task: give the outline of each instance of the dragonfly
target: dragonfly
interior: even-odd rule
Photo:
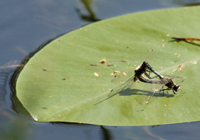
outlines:
[[[172,90],[175,95],[180,89],[180,85],[175,83],[173,82],[175,81],[172,80],[185,71],[193,65],[197,63],[196,59],[192,61],[189,61],[181,64],[175,67],[176,68],[172,70],[169,76],[164,76],[155,71],[146,61],[143,61],[143,63],[135,69],[134,74],[134,75],[129,78],[123,83],[117,87],[111,90],[110,94],[107,96],[112,96],[120,92],[129,88],[135,84],[136,84],[138,80],[144,83],[147,83],[152,84],[152,89],[153,91],[145,97],[145,99],[142,98],[141,101],[138,101],[142,104],[148,104],[150,99],[151,99],[155,92],[158,91]],[[156,79],[150,76],[150,73],[148,74],[146,73],[148,72],[154,73],[158,79]],[[119,78],[121,77],[117,77],[117,76],[113,78],[112,82],[118,80],[116,81],[120,81]],[[165,86],[167,88],[161,88]],[[146,79],[144,76],[144,75],[147,77]]]
[[[171,78],[165,77],[154,70],[152,68],[145,60],[142,65],[137,69],[135,71],[134,81],[136,81],[138,78],[141,82],[153,84],[155,85],[158,84],[162,85],[162,84],[166,86],[168,90],[171,90],[175,93],[173,94],[177,94],[174,92],[177,92],[180,88],[179,84],[175,84]],[[148,74],[149,79],[148,79],[144,77],[143,76],[143,72],[144,74],[143,70],[145,69],[145,67],[149,69],[150,71],[151,72],[155,74],[155,75],[159,77],[159,80],[152,80],[150,76]],[[143,66],[144,68],[141,67]]]
[[[150,78],[149,76],[151,71],[154,71],[152,67],[148,64],[146,60],[149,60],[152,56],[154,52],[154,50],[150,50],[148,55],[143,63],[136,68],[135,71],[128,72],[123,76],[119,75],[115,75],[113,79],[110,81],[113,83],[122,83],[121,85],[111,90],[111,91],[108,96],[109,97],[110,97],[123,90],[125,90],[130,87],[134,84],[136,83],[137,79],[136,80],[137,75],[143,75],[143,73],[146,77]],[[129,80],[126,80],[127,78],[126,74],[127,75],[131,75],[132,76],[127,79]],[[127,81],[125,82],[124,82],[125,80]],[[149,69],[151,70],[148,70]]]

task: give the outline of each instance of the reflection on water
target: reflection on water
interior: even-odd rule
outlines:
[[[196,6],[200,5],[200,1],[198,0],[172,0],[173,3],[176,4],[187,6]]]
[[[22,116],[17,116],[19,115],[13,114],[13,113],[6,110],[0,109],[0,136],[1,140],[26,140],[28,136],[29,138],[32,137],[32,134],[28,132],[31,131],[30,123],[28,119]]]
[[[102,135],[102,140],[111,140],[115,137],[112,136],[112,132],[108,129],[103,126],[100,126],[101,130],[101,135],[102,133],[101,137]]]
[[[7,85],[9,82],[11,74],[12,76],[13,71],[15,68],[20,66],[18,61],[16,60],[12,60],[7,63],[1,66],[0,67],[0,94],[1,92],[0,97],[0,107],[4,106],[4,104],[11,104],[10,99],[10,97],[6,94],[7,92]]]
[[[82,20],[87,21],[97,21],[101,20],[97,18],[93,10],[92,9],[91,5],[92,1],[93,0],[81,0],[81,1],[85,7],[89,14],[90,15],[86,15],[82,14],[81,13],[80,9],[76,9],[77,13],[78,13]]]

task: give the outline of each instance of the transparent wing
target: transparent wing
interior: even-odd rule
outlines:
[[[154,93],[161,90],[164,85],[168,83],[168,78],[164,78],[164,79],[155,80],[151,85],[152,86],[151,88],[153,89],[150,89],[154,92],[150,92],[145,96],[141,96],[141,97],[142,98],[137,101],[142,105],[145,105],[145,107],[143,106],[138,107],[137,111],[138,109],[138,111],[141,110],[141,111],[145,109],[143,108],[146,108],[148,103],[149,103],[151,99],[154,95]],[[139,98],[141,98],[139,97],[137,97]]]
[[[152,84],[152,88],[153,92],[156,92],[160,90],[160,88],[161,90],[164,85],[165,84]]]
[[[150,92],[146,92],[146,94],[140,95],[136,97],[136,100],[139,104],[136,105],[135,109],[137,112],[141,111],[145,111],[143,110],[146,109],[148,106],[150,102],[154,102],[151,100],[155,92],[148,91]]]
[[[169,77],[173,77],[171,78],[176,77],[177,77],[190,68],[196,64],[197,64],[197,61],[195,60],[191,60],[193,61],[189,61],[179,64],[179,65],[174,67],[173,69],[172,67],[172,71],[169,73]]]
[[[137,83],[133,81],[134,76],[131,76],[129,79],[120,85],[111,90],[109,94],[108,93],[108,97],[110,97],[118,93],[123,90],[125,90],[130,87],[134,84]]]
[[[180,75],[190,68],[196,64],[197,64],[197,61],[195,60],[191,60],[193,61],[189,61],[182,63],[181,63],[177,66],[178,65],[171,67],[170,67],[159,72],[160,73],[165,77],[173,79],[177,78],[182,79],[186,77],[182,77],[178,76]],[[153,76],[153,78],[151,75],[151,79],[153,79],[157,78],[157,76]],[[166,74],[169,70],[171,72],[167,74]]]
[[[153,50],[149,50],[149,54],[148,55],[145,59],[145,61],[146,61],[150,60],[153,55],[155,51]]]
[[[172,79],[178,78],[179,79],[183,79],[186,77],[179,77],[178,75],[182,74],[184,72],[192,66],[198,63],[197,62],[196,60],[192,60],[194,61],[189,61],[181,64],[175,67],[170,73],[170,75],[165,75],[165,77],[168,77],[163,79],[160,79],[160,82],[157,82],[156,84],[156,82],[152,84],[152,90],[155,92],[160,90],[164,85],[168,83],[168,78],[169,78]],[[155,78],[157,77],[152,77]]]
[[[146,92],[146,95],[141,95],[136,98],[136,100],[139,104],[137,105],[135,109],[137,112],[142,111],[143,111],[147,108],[149,104],[153,102],[156,98],[155,98],[152,97],[156,94],[154,93],[158,91],[163,87],[163,85],[162,82],[165,82],[166,81],[163,81],[159,83],[161,84],[157,83],[159,82],[153,83],[152,82],[151,89],[149,92]],[[158,92],[156,96],[160,96],[160,92],[159,94]],[[152,98],[154,99],[153,101]]]
[[[161,82],[157,82],[153,83],[152,82],[151,89],[153,92],[147,92],[149,93],[145,96],[142,96],[140,100],[139,98],[140,101],[138,102],[142,105],[147,105],[151,99],[154,95],[154,93],[158,91],[162,88],[166,81],[165,82],[162,78],[160,81]]]
[[[131,78],[134,74],[134,69],[133,71],[127,72],[123,72],[123,74],[118,74],[113,76],[115,77],[110,81],[113,83],[121,83],[125,81],[126,79],[130,78],[131,75]]]
[[[143,105],[147,105],[148,104],[150,100],[153,96],[155,92],[152,92],[147,95],[142,97],[139,103]]]

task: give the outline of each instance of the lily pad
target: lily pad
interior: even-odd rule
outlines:
[[[131,14],[112,18],[91,24],[66,34],[54,40],[45,46],[32,57],[29,60],[19,75],[16,85],[16,94],[19,100],[35,121],[44,122],[69,122],[93,124],[118,126],[147,125],[165,124],[198,121],[200,120],[200,90],[199,81],[200,77],[199,73],[200,65],[199,63],[189,68],[179,76],[186,77],[183,82],[179,83],[184,94],[175,97],[172,91],[167,92],[170,96],[163,96],[160,92],[156,93],[145,107],[137,101],[151,91],[150,84],[138,83],[124,91],[120,91],[112,96],[109,96],[111,89],[121,85],[110,81],[113,77],[112,73],[117,70],[122,73],[132,71],[141,64],[149,53],[148,50],[155,50],[154,54],[148,62],[158,72],[166,75],[175,68],[189,61],[198,60],[200,51],[199,44],[173,41],[170,36],[181,37],[200,37],[199,19],[200,6],[195,7],[190,7],[151,11]],[[100,63],[101,59],[106,59],[106,63]],[[141,106],[145,108],[143,111],[139,111]],[[128,74],[127,79],[132,76]],[[177,82],[175,78],[174,82]]]

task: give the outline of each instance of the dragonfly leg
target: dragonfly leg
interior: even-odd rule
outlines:
[[[172,89],[173,93],[176,94],[175,90]]]
[[[159,91],[162,91],[164,97],[165,93],[166,90],[167,94],[169,94],[167,91],[172,89],[164,88],[166,89],[162,89]]]
[[[146,72],[144,72],[145,76],[146,76],[150,79],[153,79],[150,77],[150,73],[153,71],[151,71],[147,69],[146,68]],[[147,72],[148,72],[148,73],[147,74]]]
[[[163,90],[160,90],[162,93],[164,97],[164,91],[167,89],[161,89]]]

